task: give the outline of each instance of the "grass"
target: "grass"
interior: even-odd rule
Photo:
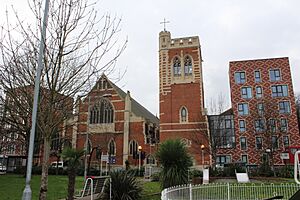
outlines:
[[[9,174],[4,175],[0,175],[0,199],[11,200],[21,200],[25,184],[25,178],[21,175]],[[47,200],[53,200],[64,199],[67,195],[67,188],[68,180],[67,176],[60,176],[48,175],[48,187]],[[160,200],[161,191],[159,182],[144,182],[141,180],[143,183],[143,195],[142,200]],[[33,175],[31,183],[32,195],[32,200],[37,200],[39,193],[40,181],[41,175]],[[76,177],[76,191],[80,191],[83,187],[83,177]]]
[[[19,200],[21,199],[25,184],[25,178],[21,175],[8,174],[4,175],[0,175],[0,195],[1,199],[10,200]],[[48,188],[47,199],[50,200],[64,199],[67,195],[67,188],[68,180],[67,176],[49,176],[48,179]],[[38,199],[40,183],[40,175],[35,175],[33,176],[32,177],[31,185],[32,193],[32,200],[36,200]],[[76,182],[76,189],[79,190],[84,187],[83,186],[83,177],[77,177]]]
[[[143,195],[142,199],[145,200],[160,200],[161,198],[161,192],[160,183],[158,182],[144,182],[143,187]]]

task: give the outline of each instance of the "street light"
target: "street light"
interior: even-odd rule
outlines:
[[[142,146],[138,146],[139,156],[139,172],[140,174],[141,166],[141,158]]]
[[[202,165],[204,169],[204,150],[205,146],[203,143],[201,146],[202,160]]]
[[[30,186],[32,170],[32,166],[33,154],[34,146],[35,132],[37,113],[40,84],[41,74],[43,70],[44,67],[43,62],[43,52],[45,51],[46,35],[46,31],[48,18],[49,6],[49,1],[51,0],[46,0],[42,26],[41,35],[41,40],[39,48],[38,66],[36,70],[35,84],[34,89],[34,97],[32,114],[31,121],[31,129],[29,143],[28,155],[27,162],[27,168],[26,177],[25,188],[23,191],[22,200],[31,200],[32,196],[32,191]]]

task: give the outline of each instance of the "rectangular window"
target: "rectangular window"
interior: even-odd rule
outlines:
[[[246,125],[245,120],[239,120],[239,128],[240,132],[245,132],[246,130]]]
[[[264,120],[262,119],[258,119],[254,121],[255,131],[258,132],[263,132],[264,130]]]
[[[242,155],[241,159],[242,163],[248,163],[248,156],[246,155]]]
[[[278,69],[271,69],[270,72],[270,80],[273,81],[280,81],[281,79],[280,70]]]
[[[255,82],[261,82],[261,78],[260,71],[256,71],[254,72],[255,78]]]
[[[245,72],[235,72],[235,83],[240,84],[242,84],[246,82]]]
[[[249,110],[248,103],[242,103],[238,104],[238,113],[240,116],[247,115],[249,114]]]
[[[279,145],[278,144],[278,137],[276,136],[272,136],[271,140],[272,144],[272,148],[275,149],[277,149]]]
[[[283,136],[283,143],[284,147],[288,147],[289,145],[289,136]]]
[[[288,127],[288,123],[287,119],[283,118],[280,120],[280,131],[283,132],[287,132]]]
[[[231,163],[231,156],[229,155],[224,155],[220,156],[216,156],[216,164],[220,165],[224,166],[223,165],[227,163]]]
[[[232,120],[230,119],[225,119],[225,129],[231,129],[232,127]]]
[[[272,92],[272,97],[287,97],[288,95],[288,86],[286,85],[274,85],[276,86],[271,86]]]
[[[257,105],[258,113],[260,116],[264,114],[264,107],[263,103],[258,103]]]
[[[252,88],[250,87],[242,87],[241,90],[241,94],[242,98],[247,99],[253,98],[252,97]]]
[[[270,119],[269,122],[269,127],[271,132],[274,133],[276,132],[276,123],[275,119]]]
[[[240,140],[241,150],[246,150],[247,148],[247,142],[246,137],[241,137]]]
[[[256,149],[262,149],[262,137],[256,137]]]
[[[257,86],[256,89],[256,98],[262,98],[262,93],[263,95],[262,88],[261,86]]]
[[[289,114],[290,112],[290,102],[286,101],[282,101],[284,102],[279,102],[279,113],[282,114]]]

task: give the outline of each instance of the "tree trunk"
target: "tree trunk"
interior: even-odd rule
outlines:
[[[69,182],[68,183],[68,195],[67,200],[73,200],[74,198],[75,185],[76,171],[75,169],[70,169],[68,175]]]
[[[39,200],[46,200],[47,198],[48,180],[48,163],[49,159],[50,145],[50,139],[46,137],[45,136],[43,147],[44,145],[43,159],[42,170],[41,183],[40,187]]]

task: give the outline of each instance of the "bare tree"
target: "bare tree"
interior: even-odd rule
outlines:
[[[43,57],[44,69],[41,76],[41,85],[37,124],[40,131],[43,142],[43,162],[40,192],[39,199],[46,199],[47,192],[48,170],[51,139],[52,135],[62,130],[64,121],[72,116],[73,106],[73,100],[79,94],[86,92],[89,88],[89,81],[93,81],[98,76],[104,72],[108,74],[114,71],[117,57],[123,52],[127,42],[122,43],[119,47],[117,37],[120,23],[119,19],[105,15],[99,18],[95,9],[95,3],[84,0],[53,0],[50,5],[47,32],[47,36],[45,40],[45,49]],[[1,88],[6,95],[1,97],[1,102],[5,102],[6,107],[9,113],[8,120],[11,120],[10,124],[18,129],[23,126],[21,133],[25,134],[25,138],[29,138],[29,133],[30,125],[24,123],[30,121],[30,116],[32,105],[34,79],[37,66],[38,49],[40,41],[39,37],[42,24],[42,0],[34,0],[30,2],[30,7],[36,19],[36,23],[27,25],[16,15],[18,22],[16,26],[11,26],[7,17],[7,24],[1,27],[2,29],[0,41],[0,52],[2,57],[0,67],[0,82]]]
[[[209,113],[210,115],[208,117],[210,133],[209,137],[210,141],[210,149],[209,153],[211,154],[213,163],[213,167],[216,163],[216,156],[218,148],[226,146],[227,147],[232,148],[234,145],[234,141],[232,141],[232,136],[234,133],[229,132],[231,133],[226,132],[225,125],[226,120],[233,120],[231,114],[222,115],[224,114],[222,114],[226,109],[228,106],[228,104],[223,93],[219,93],[216,99],[212,98],[211,99],[209,105]]]
[[[267,161],[275,175],[274,166],[275,162],[276,164],[275,157],[275,153],[283,151],[283,145],[279,145],[280,138],[287,133],[287,121],[285,121],[284,115],[280,114],[278,110],[278,104],[277,100],[271,99],[263,99],[255,104],[256,108],[251,109],[253,110],[251,115],[253,122],[253,128],[254,132],[257,136],[262,138],[264,142],[263,143],[260,148],[261,154],[267,153]]]

